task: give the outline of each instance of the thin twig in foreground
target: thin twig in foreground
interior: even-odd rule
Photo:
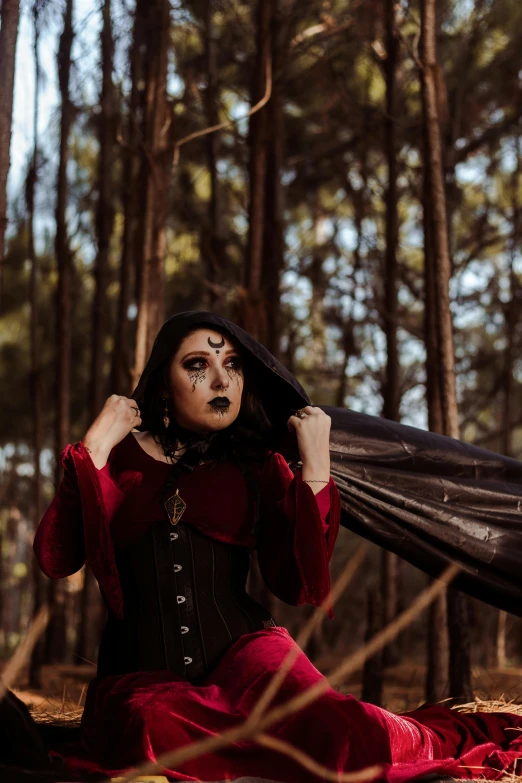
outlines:
[[[33,620],[25,636],[16,649],[6,666],[0,678],[0,699],[2,699],[15,682],[20,672],[28,662],[33,649],[46,627],[50,616],[47,605],[43,605],[39,612]]]
[[[389,643],[419,615],[455,577],[459,570],[458,566],[451,566],[446,569],[442,576],[419,595],[417,599],[388,626],[369,642],[357,653],[348,657],[328,678],[324,678],[284,704],[272,709],[255,725],[248,720],[236,727],[220,734],[194,742],[163,754],[154,762],[148,761],[126,774],[120,783],[131,783],[141,775],[155,774],[163,769],[172,768],[192,759],[209,753],[244,739],[251,739],[255,741],[257,736],[273,724],[294,713],[316,700],[328,690],[332,684],[339,682],[348,674],[360,667],[368,657],[373,655]]]
[[[323,619],[322,612],[330,600],[333,607],[350,582],[366,556],[368,548],[367,543],[362,543],[350,559],[328,595],[314,612],[298,636],[270,682],[251,712],[248,720],[253,722],[258,721],[270,704],[278,691],[280,686],[299,655],[308,642],[315,629]]]
[[[354,772],[346,773],[334,771],[317,762],[310,756],[294,746],[284,741],[265,734],[261,734],[255,739],[259,744],[277,751],[292,758],[302,765],[304,768],[322,778],[335,783],[362,783],[365,781],[373,780],[382,772],[382,765],[375,765]]]

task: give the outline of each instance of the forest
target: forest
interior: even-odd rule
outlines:
[[[522,69],[522,5],[516,0],[70,0],[0,0],[0,659],[8,662],[44,602],[53,610],[19,684],[31,704],[41,703],[38,693],[69,707],[81,706],[86,681],[93,676],[103,612],[99,590],[90,571],[52,582],[41,574],[32,553],[33,534],[62,477],[62,449],[80,440],[110,394],[131,395],[161,325],[172,313],[201,309],[225,315],[254,335],[298,377],[315,404],[349,408],[464,440],[514,458],[522,457]],[[427,699],[517,699],[521,696],[522,626],[520,619],[448,588],[387,647],[375,653],[345,686],[347,691],[392,709],[412,709]],[[310,658],[322,672],[395,619],[430,581],[414,566],[372,544],[366,562],[337,604],[335,620],[324,619],[306,646]],[[253,574],[251,588],[295,637],[310,616],[311,607],[289,607],[271,595]],[[340,574],[362,540],[342,528],[333,556],[332,577]]]

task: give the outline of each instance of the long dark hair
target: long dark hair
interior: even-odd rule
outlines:
[[[238,462],[263,460],[271,449],[272,433],[273,428],[261,397],[259,383],[253,363],[238,350],[243,360],[244,384],[240,409],[236,420],[227,428],[212,433],[207,437],[183,428],[171,413],[168,428],[164,426],[165,405],[162,401],[162,389],[169,386],[167,380],[172,360],[179,346],[174,346],[168,358],[152,372],[148,380],[143,401],[141,407],[142,429],[148,430],[162,447],[166,456],[174,456],[176,447],[179,442],[189,447],[203,443],[206,447],[205,458]]]

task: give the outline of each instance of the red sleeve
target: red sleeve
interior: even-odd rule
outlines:
[[[38,525],[33,546],[36,558],[42,571],[49,577],[54,579],[68,576],[78,571],[84,564],[86,559],[84,546],[81,502],[76,474],[72,461],[67,455],[67,446],[60,456],[64,470],[63,477],[57,492]]]
[[[108,524],[125,497],[111,476],[108,464],[98,471],[82,441],[76,444],[67,446],[62,453],[61,459],[64,470],[64,476],[54,498],[39,524],[34,541],[34,551],[39,564],[44,573],[51,578],[62,578],[78,571],[87,560],[111,607],[118,615],[122,608],[121,593]]]
[[[338,491],[333,479],[315,496],[308,483],[302,480],[300,469],[294,476],[282,455],[274,453],[267,461],[260,475],[260,522],[257,543],[257,551],[260,570],[267,585],[274,594],[282,600],[292,605],[308,603],[319,606],[330,591],[329,563],[338,533],[340,517],[340,500]],[[331,605],[327,610],[330,617],[334,617]]]

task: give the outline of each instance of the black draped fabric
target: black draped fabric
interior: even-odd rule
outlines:
[[[463,569],[454,582],[455,587],[501,609],[522,616],[522,462],[464,442],[377,417],[345,409],[323,407],[332,418],[331,445],[332,475],[339,489],[342,502],[341,524],[400,556],[428,574],[436,577],[448,563],[456,563]]]

